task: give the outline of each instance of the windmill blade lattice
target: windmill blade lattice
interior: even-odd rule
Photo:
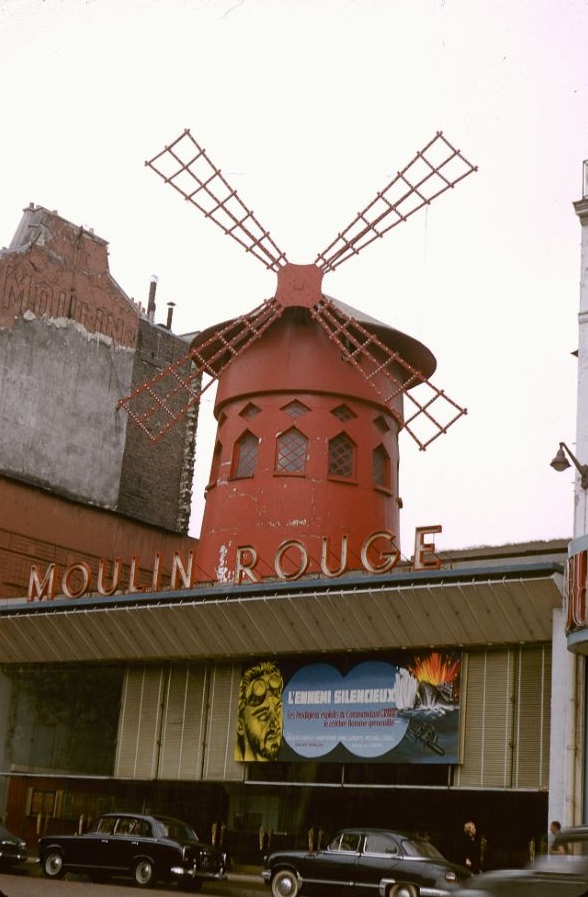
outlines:
[[[283,308],[272,299],[267,300],[247,315],[232,320],[219,328],[204,342],[131,392],[118,403],[144,432],[152,442],[158,442],[200,399],[245,347],[261,337],[264,332],[283,312]]]
[[[411,161],[369,204],[335,240],[315,259],[315,264],[324,272],[333,270],[349,258],[359,253],[363,248],[384,235],[440,195],[477,170],[444,136],[442,132],[438,132],[435,136]]]
[[[203,148],[199,145],[187,128],[179,137],[145,164],[182,195],[184,199],[192,204],[268,268],[276,272],[287,263],[286,255],[275,244],[268,231],[262,227],[251,210],[244,205],[237,192],[227,182],[221,172],[211,161]]]
[[[401,428],[407,431],[423,451],[467,411],[431,383],[424,375],[411,365],[397,352],[393,351],[355,319],[342,312],[332,301],[325,297],[320,304],[312,309],[311,313],[341,350],[343,359],[353,364],[384,403]],[[404,397],[404,403],[408,402],[408,413],[399,414],[395,401],[401,393]]]
[[[341,350],[343,358],[351,362],[382,399],[398,422],[423,450],[466,412],[395,351],[387,347],[376,335],[323,296],[320,284],[323,274],[335,268],[477,170],[440,132],[426,145],[309,266],[293,266],[272,239],[187,129],[145,164],[247,251],[279,276],[276,295],[246,315],[220,326],[208,340],[118,402],[153,441],[157,441],[193,406],[233,360],[264,333],[288,306],[307,308]],[[400,414],[397,399],[402,392],[409,412]],[[300,286],[298,269],[306,269]]]

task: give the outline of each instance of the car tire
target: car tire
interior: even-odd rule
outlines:
[[[419,897],[419,891],[415,886],[408,884],[399,883],[394,886],[390,891],[390,897]]]
[[[146,888],[153,886],[155,882],[155,871],[153,863],[148,858],[143,858],[137,861],[136,861],[133,867],[133,879],[138,886]]]
[[[295,897],[299,894],[300,888],[299,878],[294,870],[290,869],[280,869],[272,876],[271,883],[271,889],[273,897]]]
[[[44,856],[42,863],[42,870],[45,877],[56,879],[63,877],[65,872],[62,854],[57,850],[52,850]]]

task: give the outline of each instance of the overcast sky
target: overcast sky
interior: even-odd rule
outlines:
[[[580,225],[571,205],[582,195],[582,161],[588,157],[588,2],[584,0],[139,0],[0,0],[0,245],[8,245],[29,201],[56,210],[68,220],[84,225],[109,242],[111,272],[127,294],[146,303],[151,275],[158,275],[158,319],[165,322],[167,301],[175,301],[174,331],[190,332],[251,309],[275,291],[275,276],[161,182],[143,163],[188,126],[292,262],[309,264],[438,129],[480,170],[324,279],[325,292],[423,341],[439,360],[433,382],[468,409],[468,415],[422,453],[405,434],[401,438],[402,550],[410,556],[415,525],[442,524],[436,546],[445,549],[572,536],[573,473],[556,474],[548,465],[562,439],[574,448],[576,425],[576,358],[580,265]],[[207,392],[203,410],[192,531],[197,535],[212,442],[212,396]]]

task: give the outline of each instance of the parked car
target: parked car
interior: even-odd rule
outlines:
[[[555,838],[550,853],[538,856],[533,864],[521,869],[501,869],[473,876],[457,893],[459,897],[583,897],[588,894],[588,826],[581,826],[562,830]]]
[[[179,881],[186,890],[197,891],[205,880],[221,880],[225,873],[226,855],[215,847],[201,842],[192,828],[184,822],[167,816],[112,812],[101,816],[87,833],[79,835],[48,835],[39,839],[39,858],[43,874],[49,878],[59,878],[69,871],[88,874],[93,881],[105,881],[112,877],[131,877],[138,886],[149,887],[157,881],[166,882]]]
[[[21,863],[27,862],[28,854],[27,845],[25,841],[12,833],[0,824],[0,869],[6,869]]]
[[[338,897],[345,894],[365,892],[377,897],[440,897],[453,891],[458,884],[471,876],[467,869],[449,862],[429,840],[415,835],[381,829],[349,828],[339,832],[325,849],[316,852],[294,851],[273,852],[266,860],[262,876],[265,883],[271,886],[273,897],[297,897],[300,893],[323,892],[331,891]]]

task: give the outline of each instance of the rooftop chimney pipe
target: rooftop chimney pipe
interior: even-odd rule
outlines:
[[[173,317],[173,310],[175,306],[175,303],[170,301],[166,304],[168,305],[167,320],[166,325],[167,329],[171,330],[172,321]]]
[[[158,279],[156,275],[152,275],[150,285],[148,302],[147,313],[148,318],[150,322],[154,322],[155,310],[156,310],[155,297],[157,287]]]

